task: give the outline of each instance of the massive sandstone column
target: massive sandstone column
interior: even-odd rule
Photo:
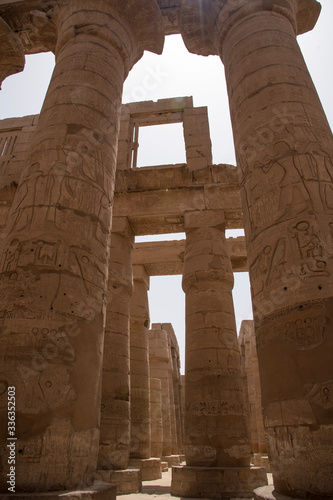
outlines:
[[[118,469],[126,469],[128,464],[130,449],[130,402],[129,398],[130,388],[130,304],[133,286],[133,278],[131,253],[134,242],[134,237],[127,218],[114,217],[112,223],[111,247],[110,252],[108,288],[108,299],[106,313],[106,323],[104,345],[101,410],[100,445],[98,468],[107,470]]]
[[[174,366],[172,353],[173,345],[178,345],[175,334],[171,323],[154,323],[149,333],[149,342],[150,370],[151,376],[161,380],[162,403],[163,425],[163,453],[162,460],[168,462],[169,467],[180,464],[180,460],[178,442],[178,437],[181,431],[181,423],[176,411],[177,401],[179,406],[180,402],[176,397],[176,389],[179,390],[178,383],[178,378],[176,385],[175,380]]]
[[[171,417],[170,381],[171,375],[171,369],[168,336],[167,332],[161,329],[161,324],[153,324],[152,328],[149,332],[149,353],[150,371],[151,377],[159,378],[161,382],[162,400],[162,411],[163,433],[163,457],[167,457],[172,455]]]
[[[1,414],[0,433],[0,491],[7,491],[8,451],[4,444],[7,438],[7,387],[16,388],[16,492],[62,490],[85,486],[93,481],[99,447],[100,392],[109,251],[109,241],[119,118],[123,83],[131,67],[141,56],[144,49],[161,51],[163,40],[160,13],[155,1],[103,0],[70,0],[57,3],[49,13],[57,30],[56,65],[24,171],[9,217],[1,252],[0,410]]]
[[[176,454],[183,454],[183,426],[182,419],[181,396],[180,371],[180,364],[179,353],[175,347],[171,347],[171,352],[173,371],[173,386],[174,390],[175,412],[176,423],[177,443],[177,449]]]
[[[263,410],[275,487],[281,493],[298,497],[333,496],[333,374],[332,367],[333,335],[333,297],[332,260],[333,208],[332,135],[319,99],[296,40],[296,35],[314,28],[321,7],[316,0],[284,0],[211,2],[215,9],[207,8],[203,16],[201,1],[193,0],[184,7],[182,20],[186,45],[191,51],[220,54],[225,66],[244,214],[250,276],[252,288],[258,354],[261,377]]]
[[[224,232],[225,226],[223,211],[208,211],[185,212],[186,243],[184,260],[183,287],[186,297],[186,349],[185,372],[185,455],[187,467],[173,469],[172,493],[188,497],[195,496],[215,497],[217,491],[226,496],[227,492],[233,497],[250,495],[252,488],[266,483],[264,469],[250,469],[250,451],[246,426],[244,402],[240,368],[240,357],[237,339],[232,293],[234,280]]]
[[[131,423],[131,450],[130,454],[131,458],[140,459],[149,459],[151,455],[150,432],[150,388],[149,381],[150,377],[149,366],[149,350],[148,331],[150,322],[148,301],[149,277],[143,265],[135,265],[133,269],[134,288],[131,301],[130,320],[130,385]]]
[[[161,380],[157,378],[150,377],[150,405],[151,427],[151,453],[152,457],[162,458],[163,450],[163,428],[162,405],[162,399]]]
[[[183,288],[186,295],[186,350],[185,373],[185,454],[187,466],[245,467],[250,465],[250,452],[244,410],[244,404],[240,370],[240,358],[238,346],[232,295],[232,291],[234,279],[224,233],[224,214],[220,211],[190,212],[185,214],[186,245],[184,261]]]
[[[249,429],[249,433],[251,450],[253,454],[252,459],[254,464],[264,466],[268,472],[269,464],[267,454],[267,448],[265,438],[265,433],[262,413],[261,394],[259,370],[254,327],[254,322],[251,320],[243,320],[239,332],[239,341],[241,356],[241,367],[243,382],[243,387],[247,408],[247,421]]]
[[[172,380],[174,412],[175,417],[176,437],[174,441],[175,448],[173,460],[173,465],[175,465],[181,461],[178,455],[183,453],[183,437],[182,428],[183,424],[182,419],[180,387],[181,389],[180,374],[179,346],[175,332],[171,323],[162,323],[161,328],[167,332],[169,337],[169,346],[171,358],[172,374]]]

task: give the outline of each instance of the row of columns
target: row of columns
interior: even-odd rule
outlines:
[[[262,411],[262,404],[259,369],[256,345],[255,337],[254,324],[252,320],[243,320],[241,326],[239,333],[239,343],[241,359],[241,371],[243,382],[244,397],[246,410],[248,417],[247,422],[251,453],[254,465],[264,465],[267,471],[270,472],[269,463],[267,453],[267,448],[265,432]]]
[[[18,191],[11,209],[1,250],[1,419],[6,420],[5,397],[8,387],[16,386],[18,425],[17,491],[45,491],[74,488],[91,483],[99,452],[99,415],[113,190],[122,82],[144,49],[162,51],[163,31],[160,10],[153,0],[128,1],[72,0],[59,3],[49,14],[57,28],[56,65]],[[183,37],[190,51],[219,54],[225,66],[244,214],[264,412],[275,487],[281,493],[302,497],[331,495],[333,470],[332,336],[332,230],[333,222],[332,183],[332,138],[328,123],[296,41],[296,34],[312,29],[318,16],[317,0],[285,0],[208,2],[204,9],[200,0],[182,3]],[[187,292],[186,423],[185,452],[192,465],[247,466],[249,459],[243,414],[240,403],[239,362],[230,312],[231,279],[223,248],[214,238],[223,220],[207,226],[192,224],[191,216],[186,229],[190,256],[185,264],[184,287]],[[216,311],[226,322],[226,328],[210,322],[210,303],[220,296],[228,307],[218,303]],[[1,454],[0,491],[7,491],[6,448]],[[224,379],[225,383],[216,394],[205,387],[208,380]],[[198,311],[205,319],[199,329],[192,321]],[[7,427],[0,424],[1,444],[7,441]],[[210,253],[199,245],[204,236],[210,243]],[[200,358],[200,343],[207,332],[207,343]],[[145,395],[145,384],[133,389]],[[203,399],[199,401],[195,392],[196,383]],[[206,267],[200,267],[200,251]]]
[[[71,489],[92,485],[99,452],[99,431],[104,335],[112,211],[120,111],[124,81],[133,64],[139,60],[146,49],[161,53],[164,40],[164,30],[160,11],[155,0],[130,1],[126,0],[68,0],[51,5],[47,13],[57,31],[56,63],[20,184],[8,217],[5,236],[2,242],[0,277],[1,351],[0,355],[1,409],[0,441],[2,449],[0,461],[0,491],[6,492],[9,469],[7,448],[6,401],[8,387],[16,387],[17,440],[16,492],[33,492]]]
[[[320,4],[315,0],[286,0],[209,2],[205,9],[199,1],[184,2],[181,16],[183,38],[188,49],[195,53],[220,55],[225,68],[243,209],[260,373],[263,411],[275,488],[279,493],[301,498],[330,497],[333,493],[333,410],[331,353],[333,348],[333,281],[332,246],[333,209],[332,134],[321,104],[296,40],[296,35],[313,29],[320,11]]]
[[[166,459],[173,454],[179,456],[183,444],[176,439],[181,433],[182,424],[180,412],[177,420],[175,407],[180,405],[180,386],[179,353],[174,353],[175,362],[172,355],[171,336],[160,324],[152,325],[152,330],[149,330],[150,323],[148,297],[149,283],[150,279],[143,265],[132,265],[132,253],[134,237],[127,217],[114,217],[113,222],[109,268],[108,295],[104,348],[101,412],[100,445],[98,464],[98,470],[126,470],[128,466],[158,467],[157,478],[160,474],[160,462],[146,461],[152,458]],[[148,470],[141,472],[145,478],[154,479],[155,471]],[[171,328],[174,335],[171,325],[165,325],[165,328]],[[177,395],[173,392],[177,385]]]

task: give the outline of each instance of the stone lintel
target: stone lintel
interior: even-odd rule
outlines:
[[[128,103],[122,105],[122,115],[125,113],[133,116],[136,118],[143,117],[146,115],[151,116],[162,113],[165,114],[170,113],[177,114],[177,111],[182,111],[187,108],[193,108],[193,96],[185,96],[181,97],[160,99],[156,101],[147,101]]]
[[[0,500],[116,500],[116,485],[102,482],[96,482],[93,486],[77,490],[69,491],[63,491],[40,493],[20,493],[0,494]]]
[[[41,4],[40,0],[0,0],[0,15],[16,33],[21,40],[24,54],[33,54],[50,51],[54,52],[56,43],[56,29],[49,19],[36,18],[36,13],[41,11]]]
[[[146,285],[148,290],[149,290],[150,280],[150,278],[145,268],[145,266],[136,264],[134,265],[133,266],[133,280],[136,280],[144,282]]]
[[[187,498],[196,498],[227,499],[239,497],[244,498],[253,498],[253,490],[263,485],[267,485],[267,478],[265,469],[258,467],[230,468],[208,467],[176,466],[172,468],[172,474],[171,495]]]
[[[135,244],[132,256],[133,264],[139,264],[144,265],[149,276],[177,275],[181,275],[183,272],[185,245],[185,240],[174,240],[176,241],[144,242]],[[244,235],[236,238],[228,238],[227,243],[232,266],[234,272],[248,272],[246,244]]]
[[[214,227],[224,229],[225,227],[225,215],[223,210],[197,210],[195,211],[185,212],[184,216],[185,222],[184,221],[185,231],[199,228]]]
[[[0,16],[0,88],[3,81],[9,76],[19,72],[23,71],[25,64],[25,59],[21,42],[18,36],[4,20]]]

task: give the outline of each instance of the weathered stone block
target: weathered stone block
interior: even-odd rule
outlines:
[[[172,468],[172,475],[171,494],[174,496],[181,496],[187,498],[199,498],[206,497],[215,499],[246,498],[252,498],[254,488],[258,485],[267,485],[267,478],[265,469],[257,467],[235,468],[220,468],[212,467],[208,468],[181,466]]]
[[[157,458],[150,458],[148,459],[130,459],[129,464],[130,467],[137,468],[141,470],[142,481],[152,480],[159,479],[162,477],[161,463],[161,459]]]

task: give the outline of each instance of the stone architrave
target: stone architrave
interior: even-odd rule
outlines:
[[[333,341],[333,296],[332,264],[333,206],[332,135],[323,109],[296,40],[296,35],[310,30],[315,26],[321,6],[316,0],[289,0],[208,2],[206,9],[202,9],[202,2],[195,0],[183,6],[182,22],[185,42],[190,51],[208,54],[219,54],[224,64],[228,90],[244,216],[261,382],[263,411],[275,488],[281,494],[302,497],[331,497],[333,493],[333,381],[332,361]]]
[[[100,446],[98,461],[98,469],[111,470],[127,469],[130,451],[130,304],[133,287],[133,276],[131,255],[134,242],[134,236],[127,218],[114,217],[112,223],[111,246],[110,252],[108,286],[108,300],[106,312],[106,322],[104,344],[101,409]]]
[[[7,400],[9,388],[15,387],[17,437],[16,446],[16,492],[34,492],[82,488],[93,483],[99,448],[99,426],[104,327],[111,223],[119,118],[123,83],[130,69],[146,49],[160,52],[163,44],[163,29],[156,1],[102,0],[68,0],[49,4],[53,7],[48,13],[57,30],[56,64],[24,170],[9,216],[1,249],[1,267],[0,406],[0,491],[8,491]]]
[[[0,90],[3,81],[9,76],[19,72],[23,71],[25,64],[25,58],[23,48],[20,40],[18,36],[0,16],[0,86]]]
[[[131,415],[131,442],[130,455],[131,459],[149,459],[151,456],[151,434],[150,411],[150,394],[149,349],[148,333],[150,321],[148,299],[149,281],[149,277],[145,270],[144,266],[136,265],[133,268],[133,275],[134,285],[130,309],[130,393]]]

